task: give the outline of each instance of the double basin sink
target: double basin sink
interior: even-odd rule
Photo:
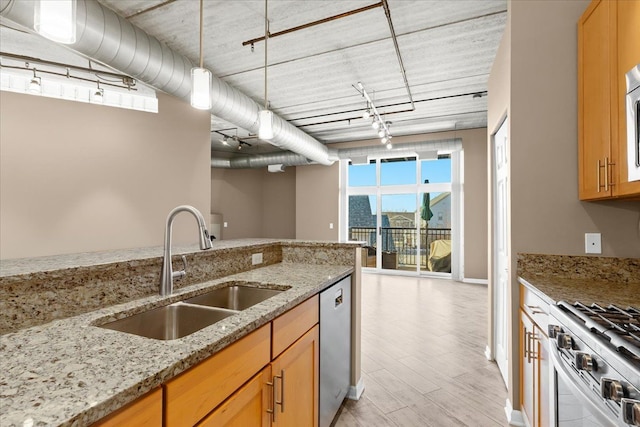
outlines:
[[[190,297],[178,302],[165,306],[156,308],[125,318],[101,325],[100,327],[160,340],[171,340],[184,337],[259,303],[282,292],[282,290],[255,287],[257,283],[233,281],[225,283],[220,287],[201,295]]]

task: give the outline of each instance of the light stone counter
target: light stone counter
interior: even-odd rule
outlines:
[[[176,289],[172,297],[153,295],[17,331],[0,336],[0,426],[79,426],[88,425],[141,396],[203,360],[346,276],[354,272],[354,264],[345,261],[344,251],[354,252],[358,244],[334,244],[318,242],[252,240],[227,243],[232,249],[277,244],[282,246],[281,261],[257,268]],[[205,292],[231,280],[251,281],[270,286],[289,289],[269,299],[181,339],[161,341],[93,326]],[[311,246],[316,248],[315,258],[307,259]],[[23,274],[33,273],[33,266],[22,269]],[[336,247],[344,252],[341,258]],[[306,262],[301,264],[299,258],[306,258]]]
[[[640,309],[640,259],[581,256],[518,254],[518,271],[519,281],[526,286],[535,291],[550,304],[555,304],[561,300],[572,304],[578,301],[588,306],[594,303],[604,306],[614,304],[624,308],[632,306]]]

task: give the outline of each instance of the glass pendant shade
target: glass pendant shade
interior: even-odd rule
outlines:
[[[212,74],[208,69],[195,67],[191,71],[191,81],[192,85],[191,92],[191,106],[198,109],[207,110],[212,108],[211,90],[212,82]]]
[[[258,137],[263,140],[268,140],[274,137],[273,130],[273,113],[269,110],[261,110],[259,113],[259,126]]]
[[[76,42],[76,0],[40,0],[36,2],[34,10],[34,30],[44,37],[57,42],[65,44],[72,44]]]

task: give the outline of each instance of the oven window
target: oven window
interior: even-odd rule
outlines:
[[[560,376],[556,374],[556,386],[557,392],[556,413],[557,427],[601,427],[605,426],[591,411],[589,402],[586,402],[581,398],[575,395],[571,388]]]

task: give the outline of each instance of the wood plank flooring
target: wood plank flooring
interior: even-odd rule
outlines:
[[[504,410],[507,393],[496,364],[486,360],[484,353],[487,341],[487,287],[480,285],[466,284],[439,279],[364,274],[362,281],[363,294],[362,343],[362,367],[365,390],[360,401],[345,400],[339,415],[334,422],[335,427],[415,426],[508,426]]]

